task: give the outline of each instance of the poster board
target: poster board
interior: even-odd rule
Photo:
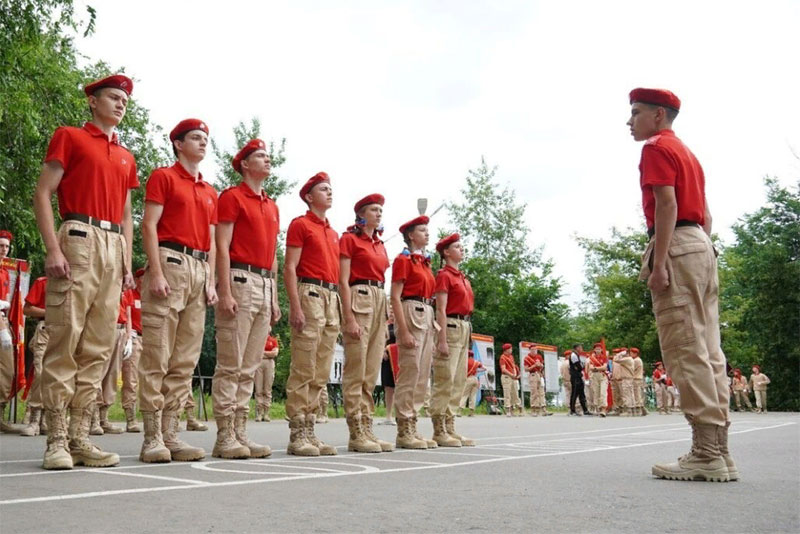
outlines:
[[[475,360],[482,362],[487,371],[478,373],[479,381],[481,390],[485,390],[496,391],[497,378],[494,374],[495,366],[494,337],[486,335],[473,333],[471,336],[472,344],[472,348]]]
[[[559,382],[558,351],[557,347],[534,342],[524,341],[519,342],[518,364],[521,371],[521,386],[523,392],[530,392],[529,378],[529,374],[524,367],[524,359],[533,348],[542,351],[544,358],[544,372],[545,384],[547,393],[557,393],[560,389]]]

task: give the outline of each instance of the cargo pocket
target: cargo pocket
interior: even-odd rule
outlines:
[[[63,254],[71,268],[82,269],[86,269],[90,263],[92,246],[94,241],[91,228],[84,225],[68,224],[61,234],[60,245]]]
[[[448,321],[446,325],[446,338],[448,345],[456,344],[460,342],[460,329],[458,324],[454,323]]]
[[[229,328],[223,328],[217,327],[216,332],[217,354],[217,358],[236,358],[239,353],[237,345],[238,345],[238,337],[235,329]]]
[[[408,321],[416,328],[420,330],[429,330],[428,317],[426,307],[424,304],[413,301],[406,301],[411,303],[406,307]]]
[[[651,240],[648,244],[641,258],[641,265],[639,277],[638,279],[641,281],[646,281],[649,277],[652,271],[652,257],[654,246],[655,241]]]
[[[351,289],[351,308],[354,313],[359,314],[368,314],[373,311],[372,300],[369,290],[362,288],[365,286],[356,286]]]
[[[670,246],[668,253],[672,264],[672,273],[675,284],[679,286],[685,286],[692,282],[701,282],[708,279],[711,261],[707,243],[698,241],[685,243]]]
[[[694,332],[690,307],[687,299],[682,297],[668,299],[659,305],[655,312],[661,350],[666,351],[678,347],[694,344],[696,339]]]
[[[62,326],[70,323],[72,315],[72,299],[70,291],[73,281],[67,278],[54,278],[47,281],[45,302],[46,306],[45,313],[45,325]]]
[[[157,349],[162,349],[166,348],[166,318],[170,310],[169,305],[146,302],[143,306],[141,317],[143,330],[142,339],[142,343],[143,347],[149,347]]]

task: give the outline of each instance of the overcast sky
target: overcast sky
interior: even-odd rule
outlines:
[[[800,1],[710,2],[644,2],[379,1],[345,2],[138,1],[134,3],[92,0],[97,12],[97,33],[76,43],[91,60],[103,59],[138,79],[133,98],[151,110],[151,117],[168,131],[181,119],[195,116],[208,122],[215,141],[234,150],[232,128],[238,121],[260,117],[265,140],[287,139],[287,162],[280,173],[300,184],[321,169],[331,174],[335,204],[328,217],[340,232],[352,222],[354,201],[373,191],[385,194],[386,237],[416,213],[416,198],[428,197],[430,209],[457,198],[468,169],[478,167],[482,156],[499,167],[497,177],[526,203],[531,247],[542,245],[565,283],[564,301],[574,305],[582,299],[583,255],[572,236],[608,237],[611,226],[643,228],[637,167],[641,145],[632,141],[625,123],[629,115],[628,92],[638,86],[671,88],[684,102],[674,128],[699,158],[707,176],[707,194],[716,230],[730,243],[730,224],[765,201],[763,176],[775,175],[785,184],[798,183],[800,164],[791,151],[800,152],[800,74]],[[279,201],[284,226],[306,209],[295,192]],[[443,211],[432,220],[432,234],[451,226]],[[216,174],[213,160],[202,165],[207,179]],[[388,242],[390,257],[400,251],[400,239]]]

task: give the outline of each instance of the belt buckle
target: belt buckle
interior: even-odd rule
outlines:
[[[109,221],[101,220],[99,220],[99,227],[102,229],[106,230],[110,230],[113,224]]]
[[[192,257],[196,258],[197,259],[201,259],[202,257],[203,252],[198,250],[192,250],[192,254],[191,252]]]

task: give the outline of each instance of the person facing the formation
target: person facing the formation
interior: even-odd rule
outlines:
[[[651,292],[661,351],[667,372],[672,376],[683,401],[681,407],[693,431],[692,450],[675,462],[654,465],[651,472],[658,478],[689,480],[725,481],[738,479],[738,471],[728,450],[729,406],[729,390],[726,373],[726,360],[721,347],[719,323],[719,293],[716,254],[710,238],[712,221],[705,194],[705,179],[702,167],[692,152],[674,133],[672,126],[682,104],[674,93],[661,89],[637,88],[630,92],[631,115],[627,123],[635,141],[644,141],[639,168],[643,210],[650,241],[644,253],[640,280],[646,280]]]
[[[265,142],[254,138],[244,145],[232,160],[233,169],[243,177],[239,185],[224,190],[219,199],[219,222],[216,236],[219,301],[215,316],[217,355],[212,390],[214,416],[217,423],[217,437],[211,456],[228,459],[263,458],[271,455],[271,447],[256,443],[249,438],[246,428],[249,414],[249,404],[255,385],[255,374],[261,363],[264,349],[272,324],[280,318],[276,285],[277,261],[277,238],[279,230],[279,212],[276,204],[263,190],[263,182],[270,176],[271,161]]]
[[[464,388],[459,407],[462,411],[467,406],[469,410],[468,415],[470,417],[474,416],[476,405],[477,394],[480,389],[480,382],[478,376],[478,371],[485,371],[485,368],[481,361],[475,359],[473,351],[469,349],[467,363],[467,375]]]
[[[322,390],[326,388],[340,326],[341,304],[339,293],[339,238],[325,216],[332,205],[332,189],[329,177],[325,172],[319,172],[310,178],[300,190],[300,197],[309,207],[305,215],[296,218],[290,223],[287,233],[284,278],[290,305],[290,324],[292,329],[290,370],[286,385],[286,412],[289,419],[290,438],[286,453],[303,456],[336,455],[336,449],[318,439],[315,434],[316,415]]]
[[[134,156],[120,144],[115,130],[124,117],[134,83],[124,75],[113,75],[84,86],[92,118],[82,128],[62,127],[56,130],[50,142],[33,199],[35,217],[46,249],[45,272],[47,276],[45,320],[49,334],[42,373],[42,402],[48,425],[47,447],[43,462],[44,469],[70,469],[75,465],[105,467],[119,464],[118,455],[100,450],[88,438],[97,387],[100,382],[105,360],[109,356],[116,334],[115,324],[119,308],[120,291],[134,286],[131,268],[133,227],[130,190],[139,187]],[[58,209],[63,222],[56,234],[51,202],[54,193],[58,198]],[[65,427],[67,407],[70,411],[69,430]]]
[[[742,401],[743,399],[747,409],[753,410],[752,405],[749,399],[749,388],[747,379],[742,374],[740,368],[735,368],[733,371],[733,377],[731,385],[735,400],[736,407],[736,411],[742,411]]]
[[[516,409],[521,416],[523,412],[517,388],[517,382],[520,377],[520,370],[514,361],[512,345],[506,342],[502,347],[502,352],[499,363],[501,374],[501,383],[503,388],[504,402],[504,407],[507,417],[513,416]]]
[[[455,419],[466,380],[467,368],[467,356],[471,341],[472,328],[471,317],[474,310],[474,294],[469,280],[458,267],[464,258],[464,250],[458,232],[441,239],[435,247],[442,260],[443,268],[437,273],[435,282],[436,318],[439,328],[437,335],[435,355],[433,362],[433,382],[430,412],[434,429],[433,440],[440,446],[460,447],[465,446],[475,446],[474,440],[461,435],[455,431]]]
[[[424,402],[431,369],[434,333],[435,329],[434,323],[433,296],[435,281],[430,265],[430,256],[424,251],[429,241],[428,216],[422,215],[402,224],[399,229],[407,246],[394,260],[392,270],[391,302],[395,315],[395,331],[398,348],[398,373],[395,383],[395,408],[397,424],[396,446],[400,448],[417,449],[437,448],[434,440],[425,440],[417,429],[417,415]]]
[[[640,349],[631,346],[630,351],[633,362],[633,387],[634,409],[634,415],[641,416],[646,416],[648,413],[644,405],[644,368],[643,363],[640,357]]]
[[[349,432],[348,451],[376,453],[393,451],[394,446],[389,442],[378,439],[373,432],[374,390],[380,368],[387,335],[387,300],[385,290],[385,272],[389,265],[388,255],[381,239],[382,229],[381,221],[385,199],[381,194],[370,194],[358,201],[354,206],[355,222],[340,238],[339,281],[344,323],[343,334],[345,356],[342,380],[345,413]]]
[[[571,385],[570,408],[569,415],[579,415],[575,409],[575,401],[579,400],[583,415],[591,415],[587,408],[584,383],[584,363],[582,359],[583,347],[581,344],[574,344],[569,359],[569,368]]]
[[[608,359],[603,350],[603,345],[595,342],[592,353],[589,354],[588,368],[590,375],[590,383],[594,408],[594,412],[601,417],[606,417],[607,401],[607,388],[608,384],[607,377],[607,369]]]
[[[541,353],[535,347],[531,347],[523,362],[524,368],[529,374],[530,407],[532,416],[536,416],[540,415],[547,416],[552,415],[546,408],[545,392],[543,384],[544,374],[544,359]]]
[[[139,398],[145,433],[140,455],[142,462],[196,461],[205,457],[205,451],[181,440],[178,435],[180,414],[191,389],[191,376],[200,356],[207,307],[217,303],[215,284],[215,231],[218,215],[218,196],[216,190],[203,179],[199,166],[206,154],[209,130],[205,122],[197,119],[186,119],[176,125],[169,135],[177,160],[172,166],[156,169],[147,181],[142,229],[143,245],[148,260],[142,283],[142,353],[139,368]]]
[[[756,412],[761,413],[767,413],[767,386],[770,382],[770,380],[765,374],[761,373],[760,366],[756,364],[752,366],[752,373],[750,379],[749,384],[754,393],[756,400]]]

